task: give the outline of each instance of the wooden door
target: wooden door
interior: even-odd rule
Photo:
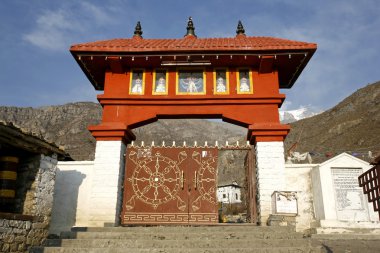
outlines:
[[[218,219],[216,193],[217,163],[217,148],[188,148],[166,147],[128,147],[126,155],[126,165],[124,185],[123,212],[121,216],[123,225],[132,224],[202,224],[217,223]]]

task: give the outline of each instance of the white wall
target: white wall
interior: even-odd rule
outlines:
[[[123,155],[125,151],[120,142],[114,143],[97,150],[104,152],[98,156],[98,165],[91,161],[71,162],[58,162],[58,166],[54,194],[54,202],[50,233],[57,233],[68,230],[73,226],[94,226],[94,218],[97,218],[95,226],[103,226],[105,222],[115,222],[120,211],[121,196],[120,192],[124,170]],[[321,224],[338,224],[330,222],[337,219],[334,201],[334,194],[331,176],[331,167],[338,168],[357,168],[363,166],[363,172],[371,168],[367,163],[356,158],[344,156],[339,159],[333,158],[322,164],[284,164],[283,170],[277,167],[270,167],[276,159],[271,160],[269,155],[265,158],[265,153],[261,153],[259,160],[258,184],[260,193],[260,204],[269,215],[271,211],[271,194],[275,191],[297,191],[298,214],[296,218],[296,231],[302,231],[310,228],[315,224],[315,220],[321,220]],[[377,214],[373,210],[373,206],[369,203],[370,221],[378,221],[373,226],[379,226]],[[218,188],[218,196],[231,191],[234,198],[234,192],[229,189]],[[101,204],[96,199],[103,199],[107,200]],[[101,212],[105,213],[99,217],[93,215]],[[269,207],[265,206],[269,195]],[[264,151],[269,152],[269,147],[265,146]],[[278,173],[285,176],[279,179]],[[352,227],[356,224],[347,224]]]
[[[284,172],[285,168],[284,147],[283,142],[257,142],[255,147],[256,153],[256,172],[258,191],[258,216],[259,222],[263,225],[265,225],[268,219],[270,214],[272,214],[272,200],[271,196],[274,191],[284,191],[285,183],[285,179]]]
[[[58,234],[62,231],[69,231],[72,226],[88,226],[89,208],[89,199],[91,190],[91,186],[93,174],[93,169],[94,161],[76,161],[74,162],[58,162],[57,169],[55,189],[54,190],[54,199],[52,219],[50,226],[49,234]]]
[[[364,201],[365,210],[351,210],[348,207],[347,210],[339,211],[337,207],[337,203],[333,177],[332,172],[333,169],[347,170],[354,169],[360,169],[363,173],[372,167],[368,163],[350,155],[343,153],[321,164],[313,169],[312,173],[313,191],[315,202],[315,214],[317,219],[322,221],[321,224],[324,223],[323,220],[329,221],[328,224],[334,224],[330,221],[345,221],[349,222],[378,221],[377,213],[374,213],[372,204],[368,204],[367,200],[367,196],[363,196],[361,189],[359,190]]]
[[[361,168],[365,171],[372,167],[366,162],[347,154],[341,154],[321,164],[286,164],[285,171],[286,184],[285,191],[296,191],[298,199],[298,214],[296,217],[296,231],[302,231],[314,227],[319,223],[321,227],[335,227],[358,228],[368,228],[379,227],[378,216],[373,210],[372,204],[368,205],[369,218],[368,222],[356,220],[359,216],[354,213],[348,217],[352,217],[352,221],[340,221],[336,209],[336,201],[334,188],[331,169],[334,168]],[[366,195],[363,200],[367,200]]]
[[[310,174],[313,167],[318,166],[315,164],[285,164],[285,176],[286,182],[285,191],[293,191],[297,192],[297,196],[298,214],[296,217],[296,231],[303,231],[311,228],[312,223],[315,221],[314,216],[313,198],[311,178]]]
[[[119,215],[121,210],[123,193],[122,189],[124,177],[124,169],[126,147],[122,141],[97,141],[96,146],[95,155],[93,176],[91,188],[91,193],[89,206],[90,210],[89,215],[89,226],[111,226],[119,224],[120,219]]]

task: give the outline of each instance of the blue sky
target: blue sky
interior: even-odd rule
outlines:
[[[192,15],[198,37],[234,37],[238,20],[242,20],[247,36],[269,36],[317,43],[319,48],[291,90],[280,91],[288,95],[284,107],[288,110],[306,106],[321,110],[328,109],[358,89],[370,83],[380,80],[380,2],[376,0],[324,0],[316,1],[302,0],[236,0],[232,1],[208,0],[199,1],[165,0],[141,0],[137,1],[111,0],[76,1],[72,0],[1,0],[0,5],[0,63],[0,105],[15,106],[33,106],[54,105],[78,101],[96,101],[97,94],[68,51],[71,44],[107,39],[131,37],[137,21],[141,21],[144,38],[180,38],[185,34],[187,18]]]

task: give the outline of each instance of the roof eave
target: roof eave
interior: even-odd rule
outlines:
[[[314,54],[318,45],[310,43],[310,47],[300,48],[296,48],[268,49],[259,50],[255,49],[213,49],[203,50],[199,49],[195,50],[186,49],[180,50],[163,50],[159,51],[155,50],[148,51],[131,51],[111,50],[110,51],[108,47],[107,50],[84,50],[83,46],[79,49],[74,44],[70,49],[70,51],[76,61],[88,79],[96,90],[103,90],[104,84],[99,84],[91,75],[87,69],[80,60],[80,55],[91,55],[95,56],[98,55],[105,56],[109,55],[118,56],[124,56],[129,55],[133,56],[140,55],[160,56],[177,54],[202,54],[207,55],[211,54],[215,55],[220,54],[232,54],[230,55],[239,54],[257,54],[261,55],[270,54],[276,55],[277,54],[287,54],[305,52],[306,56],[303,61],[298,67],[294,73],[292,77],[288,83],[280,83],[280,88],[284,88],[289,89],[293,86],[300,75]]]
[[[104,89],[104,84],[102,85],[98,84],[91,75],[87,69],[80,60],[76,52],[70,49],[70,52],[81,69],[85,74],[88,79],[91,83],[95,89],[100,91]]]
[[[317,47],[307,50],[308,52],[306,56],[299,67],[296,70],[296,71],[291,79],[287,85],[280,84],[280,88],[284,88],[288,89],[292,88],[298,78],[303,71],[306,66],[316,51],[317,49]]]

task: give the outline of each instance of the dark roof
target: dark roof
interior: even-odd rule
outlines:
[[[13,123],[0,121],[0,143],[1,147],[10,147],[28,152],[42,154],[46,155],[50,155],[54,153],[58,155],[58,160],[72,160],[69,154],[64,151],[62,147],[58,147],[56,144],[46,141],[42,137],[28,131],[19,127],[14,125]]]
[[[373,165],[379,165],[380,163],[380,154],[378,154],[371,162],[370,164]]]
[[[238,182],[233,182],[229,184],[222,184],[217,186],[218,188],[223,187],[232,186],[238,188],[243,188],[236,183]]]

